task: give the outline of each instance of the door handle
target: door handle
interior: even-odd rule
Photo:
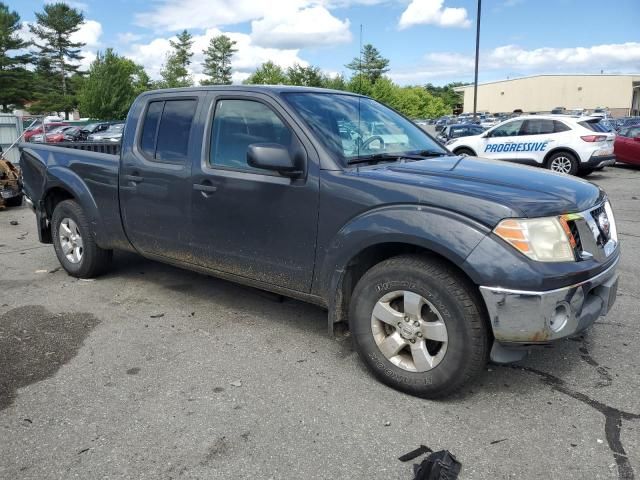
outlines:
[[[124,175],[124,179],[131,182],[136,183],[141,183],[144,179],[143,177],[136,175]]]
[[[202,195],[204,198],[208,198],[214,193],[217,191],[217,186],[212,185],[208,183],[204,183],[206,184],[193,184],[193,189],[196,191],[200,191]]]

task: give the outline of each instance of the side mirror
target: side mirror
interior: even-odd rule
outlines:
[[[292,177],[299,176],[302,172],[287,148],[282,145],[273,143],[255,143],[248,146],[247,155],[247,162],[249,166],[256,168],[277,172],[284,176]]]

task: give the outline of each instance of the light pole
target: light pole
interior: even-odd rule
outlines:
[[[477,114],[477,102],[478,80],[479,51],[480,30],[481,14],[481,4],[482,0],[478,0],[477,11],[477,17],[476,40],[475,63],[474,91],[473,117],[476,120]]]

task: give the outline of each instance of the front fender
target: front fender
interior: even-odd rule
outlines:
[[[328,300],[330,308],[337,300],[336,295],[340,287],[343,275],[352,259],[366,248],[387,243],[399,243],[425,248],[442,256],[462,269],[466,258],[490,231],[487,227],[473,220],[456,213],[436,208],[417,205],[390,205],[366,212],[352,219],[336,234],[326,250],[321,270],[321,295]]]

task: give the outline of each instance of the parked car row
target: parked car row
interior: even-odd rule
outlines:
[[[88,141],[100,141],[119,142],[121,141],[124,123],[120,122],[115,123],[111,122],[97,122],[82,126],[76,126],[63,122],[51,122],[45,123],[44,127],[40,124],[28,128],[24,135],[24,141],[31,142],[39,142],[52,143],[65,142]]]

